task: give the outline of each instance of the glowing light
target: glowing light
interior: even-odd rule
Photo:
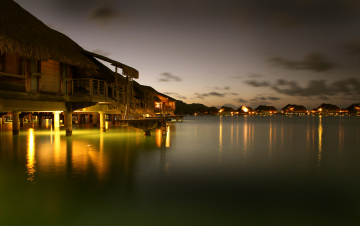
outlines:
[[[249,110],[247,107],[243,106],[242,105],[241,110],[244,111],[246,114]]]
[[[33,181],[34,179],[34,175],[36,171],[35,164],[36,163],[35,156],[35,147],[34,136],[34,132],[32,128],[30,129],[29,130],[28,148],[27,153],[27,166],[26,164],[28,175],[28,180]]]

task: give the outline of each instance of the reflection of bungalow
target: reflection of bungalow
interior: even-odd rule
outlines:
[[[277,113],[277,109],[274,107],[272,106],[260,105],[254,110],[257,115],[272,115]]]
[[[256,112],[250,107],[242,106],[235,111],[240,115],[252,115]]]
[[[326,115],[337,115],[341,113],[341,109],[337,106],[336,105],[328,104],[322,103],[324,104],[322,104],[316,108],[311,111],[315,113],[315,114]]]
[[[353,115],[358,116],[360,115],[360,103],[357,103],[353,104],[346,108],[346,111],[347,109],[349,115]]]
[[[222,106],[219,110],[219,115],[221,115],[225,116],[229,115],[234,116],[232,115],[236,112],[235,111],[233,108],[225,106]]]
[[[302,105],[289,104],[285,106],[285,107],[281,109],[281,113],[285,115],[306,115],[307,113],[307,109]]]

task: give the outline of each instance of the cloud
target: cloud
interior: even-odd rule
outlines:
[[[236,102],[243,103],[247,103],[247,101],[242,98],[238,98],[240,99],[235,99]]]
[[[346,79],[341,79],[328,84],[328,82],[324,80],[310,80],[306,87],[301,87],[296,81],[278,80],[272,88],[279,93],[291,96],[313,97],[316,96],[319,98],[323,99],[327,96],[333,96],[342,94],[350,96],[351,95],[360,95],[360,81],[356,78],[344,78]]]
[[[158,81],[161,82],[166,82],[175,81],[179,82],[183,80],[180,77],[172,75],[171,73],[166,72],[164,73],[163,73],[160,75],[161,79],[160,77]]]
[[[93,52],[103,56],[109,56],[110,54],[110,52],[105,51],[101,49],[96,49],[91,51]]]
[[[170,96],[174,96],[179,99],[187,99],[187,97],[183,96],[179,95],[181,94],[170,92],[165,92],[163,93]]]
[[[266,87],[270,86],[269,82],[265,81],[260,82],[256,80],[248,80],[243,82],[246,84],[254,87]]]
[[[240,95],[238,93],[230,92],[232,93],[228,93],[226,94],[233,95]]]
[[[282,98],[270,96],[266,98],[268,98],[268,100],[273,100],[274,101],[282,99]]]
[[[293,61],[283,58],[279,57],[271,58],[272,59],[268,60],[276,66],[280,66],[288,69],[295,70],[309,70],[317,72],[323,72],[331,70],[334,66],[334,64],[326,59],[325,57],[320,54],[316,53],[311,53],[307,55],[306,55],[303,60],[299,61]]]
[[[113,6],[109,4],[104,4],[98,5],[96,6],[89,11],[88,15],[90,20],[96,22],[100,24],[98,25],[104,26],[108,24],[111,21],[118,17],[120,17],[120,14],[116,11],[115,11]]]
[[[226,94],[222,94],[217,92],[210,92],[209,95],[213,96],[224,97],[225,95]]]
[[[242,4],[241,13],[246,15],[245,19],[252,20],[257,17],[259,17],[261,22],[269,23],[276,27],[283,28],[294,28],[306,25],[316,26],[321,28],[325,25],[335,24],[335,22],[349,22],[359,17],[359,1],[320,0],[291,1],[287,0],[273,0],[271,1],[250,1],[246,4]]]
[[[232,88],[228,86],[223,86],[225,87],[214,87],[214,89],[219,90],[229,90]]]
[[[205,93],[199,94],[201,93],[197,93],[193,94],[195,95],[195,98],[204,99],[205,97],[212,96],[223,97],[227,94],[224,94],[216,92],[211,92],[209,93]]]

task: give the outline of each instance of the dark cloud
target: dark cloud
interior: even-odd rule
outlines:
[[[160,75],[161,78],[157,81],[162,82],[166,82],[175,81],[179,82],[183,80],[180,77],[172,75],[171,73],[166,72]]]
[[[334,66],[334,64],[326,59],[325,57],[320,54],[316,53],[313,53],[306,55],[303,60],[299,61],[294,61],[279,57],[271,58],[272,59],[268,60],[276,66],[279,66],[294,70],[309,70],[317,72],[322,72],[331,70]]]
[[[236,99],[235,101],[241,103],[247,103],[247,101],[242,98],[238,98],[240,99]]]
[[[212,96],[223,97],[227,94],[224,94],[216,92],[211,92],[209,93],[205,93],[199,94],[201,93],[197,93],[193,94],[195,95],[195,98],[204,99],[205,97]]]
[[[180,95],[180,94],[172,92],[164,92],[164,94],[171,96],[173,96],[177,98],[178,99],[187,99],[187,97],[183,96]]]
[[[274,101],[282,99],[282,98],[272,96],[268,96],[270,97],[266,97],[270,100],[274,100]]]
[[[318,26],[335,24],[340,21],[345,22],[358,18],[359,10],[359,1],[320,0],[291,1],[287,0],[273,0],[271,1],[249,1],[242,9],[247,17],[249,19],[262,18],[265,23],[270,23],[278,27],[287,28],[291,28],[306,25]]]
[[[270,86],[269,82],[265,81],[262,81],[260,82],[256,80],[248,80],[243,82],[246,84],[254,87],[266,87]]]
[[[234,95],[238,95],[240,94],[236,93],[231,92],[233,93],[229,93],[227,94]]]
[[[324,80],[310,80],[306,87],[301,87],[296,81],[278,80],[272,88],[279,93],[291,96],[296,96],[311,97],[315,96],[319,97],[323,99],[327,96],[333,96],[342,94],[345,95],[360,95],[360,81],[356,78],[344,78],[346,79],[341,79],[328,84],[328,82]]]
[[[103,56],[109,56],[110,54],[110,52],[105,51],[101,49],[95,49],[91,51],[93,52]]]
[[[224,97],[225,95],[226,94],[222,94],[217,92],[210,92],[209,95],[213,96]]]
[[[223,86],[225,87],[214,87],[214,89],[219,90],[229,90],[232,88],[228,86]]]
[[[106,25],[112,20],[113,20],[121,15],[115,10],[114,6],[113,6],[109,4],[104,4],[98,5],[96,6],[89,11],[89,19],[100,24],[101,25]]]

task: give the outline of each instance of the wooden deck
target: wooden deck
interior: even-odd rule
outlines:
[[[158,118],[154,117],[155,118],[134,119],[122,119],[116,120],[116,122],[125,123],[129,124],[128,125],[128,126],[136,128],[141,129],[143,130],[145,135],[149,136],[150,134],[151,136],[150,131],[157,128],[161,128],[166,134],[166,118],[161,117]]]

